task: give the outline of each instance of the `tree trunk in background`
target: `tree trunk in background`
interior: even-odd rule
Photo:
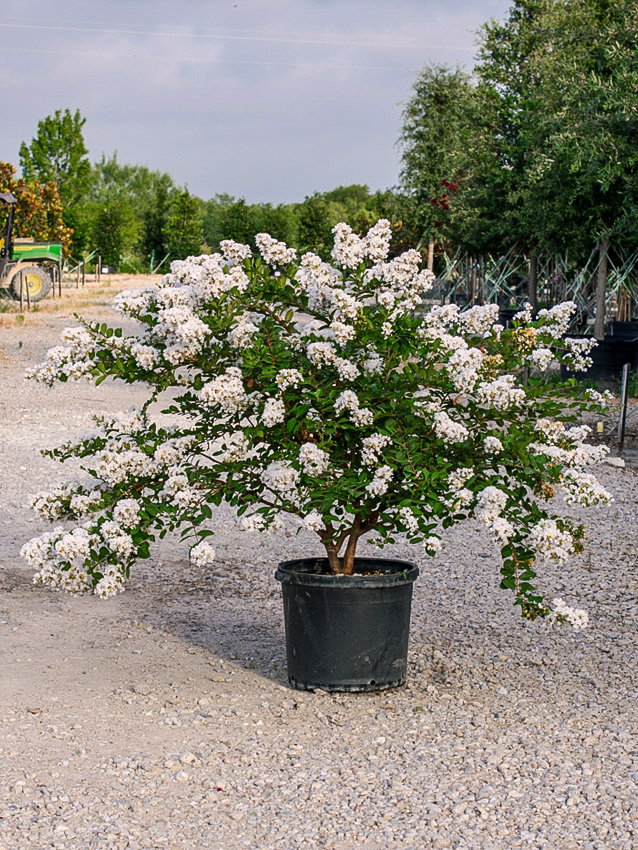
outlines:
[[[428,247],[428,256],[427,267],[429,271],[433,272],[434,258],[434,242],[430,240]]]
[[[528,296],[528,301],[531,306],[532,317],[535,317],[537,312],[537,290],[538,268],[538,255],[535,253],[531,253],[529,260]]]
[[[605,299],[607,286],[608,264],[608,255],[610,240],[609,236],[603,236],[599,245],[599,260],[596,290],[596,311],[594,329],[594,336],[599,340],[604,339],[605,321]]]

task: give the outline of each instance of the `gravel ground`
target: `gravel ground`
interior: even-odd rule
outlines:
[[[431,560],[400,544],[387,554],[416,559],[423,571],[415,589],[408,687],[374,696],[292,692],[286,684],[280,590],[272,575],[278,559],[318,551],[313,539],[286,535],[257,538],[236,533],[231,516],[221,510],[216,517],[218,561],[213,569],[189,569],[179,541],[165,541],[155,560],[141,565],[126,593],[112,600],[67,597],[33,586],[17,550],[40,526],[24,507],[27,495],[60,475],[59,466],[39,457],[38,448],[85,431],[91,411],[126,409],[141,397],[125,386],[64,385],[50,391],[22,381],[24,368],[38,361],[70,318],[53,315],[32,326],[0,325],[0,647],[0,850],[107,850],[201,850],[335,848],[508,850],[512,848],[631,850],[638,846],[637,522],[638,479],[634,470],[604,467],[600,477],[615,494],[615,503],[590,515],[587,552],[565,568],[544,570],[543,591],[589,611],[591,626],[583,634],[524,621],[511,610],[509,595],[498,590],[498,561],[491,542],[473,525],[449,535],[443,555]]]

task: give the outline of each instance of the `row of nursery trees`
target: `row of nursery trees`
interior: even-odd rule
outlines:
[[[637,185],[638,140],[638,7],[634,0],[516,0],[502,22],[488,21],[479,32],[477,63],[473,72],[428,65],[416,78],[411,99],[405,104],[400,140],[403,164],[399,189],[371,193],[366,186],[355,185],[315,194],[296,204],[253,204],[222,194],[205,202],[176,184],[169,174],[120,163],[115,154],[91,165],[83,137],[84,117],[62,110],[40,122],[36,138],[19,149],[23,181],[18,185],[10,165],[2,166],[2,189],[17,189],[24,211],[18,217],[18,235],[61,237],[74,256],[99,253],[107,263],[129,270],[165,269],[171,260],[216,249],[224,238],[254,244],[254,233],[267,232],[301,251],[311,250],[328,259],[333,225],[344,220],[360,235],[381,216],[392,222],[395,251],[416,247],[438,252],[503,255],[514,249],[530,258],[529,297],[535,307],[538,257],[568,253],[574,263],[583,263],[597,245],[599,254],[595,335],[602,336],[608,258],[634,252],[638,244]],[[47,215],[37,211],[39,202],[45,203]]]
[[[439,66],[423,69],[414,85],[414,93],[404,112],[403,137],[403,188],[418,199],[418,227],[430,238],[473,253],[505,254],[515,245],[530,258],[529,300],[535,304],[538,255],[566,253],[582,262],[597,245],[600,257],[596,295],[596,337],[603,334],[605,284],[610,253],[634,252],[637,244],[638,84],[638,6],[634,0],[516,0],[503,22],[488,22],[479,33],[478,59],[473,75]]]

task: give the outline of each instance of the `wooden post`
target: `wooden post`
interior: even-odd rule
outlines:
[[[102,256],[98,255],[97,274],[97,282],[99,283],[101,280],[101,263],[102,265],[101,257]]]
[[[535,252],[531,252],[529,260],[528,296],[528,300],[531,306],[532,317],[535,317],[537,310],[537,290],[538,268],[538,256]]]
[[[604,339],[605,321],[605,302],[607,285],[608,265],[608,255],[610,243],[610,237],[606,235],[601,238],[599,245],[599,260],[596,289],[596,312],[594,328],[594,335],[596,339],[600,340]]]
[[[27,278],[26,289],[27,309],[29,312],[30,310],[30,297],[28,280]]]
[[[87,259],[83,258],[82,263],[82,286],[84,289],[85,283],[86,261],[86,260]]]
[[[428,245],[428,258],[427,267],[429,271],[433,272],[434,258],[434,249],[435,245],[434,241],[430,241]]]
[[[20,311],[23,312],[23,275],[22,271],[19,272],[20,278]]]
[[[79,289],[80,275],[80,261],[78,261],[77,269],[76,282],[76,289]]]

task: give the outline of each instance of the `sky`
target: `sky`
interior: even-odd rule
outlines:
[[[38,121],[60,109],[79,110],[86,119],[84,134],[91,161],[117,152],[119,161],[169,172],[178,184],[205,199],[224,192],[252,203],[289,203],[342,185],[367,184],[372,191],[396,186],[399,178],[401,113],[419,69],[430,63],[472,68],[476,53],[476,30],[489,18],[502,18],[510,4],[505,0],[101,0],[3,0],[0,27],[3,49],[0,79],[4,107],[0,130],[0,160],[18,163],[19,146],[36,136]]]

